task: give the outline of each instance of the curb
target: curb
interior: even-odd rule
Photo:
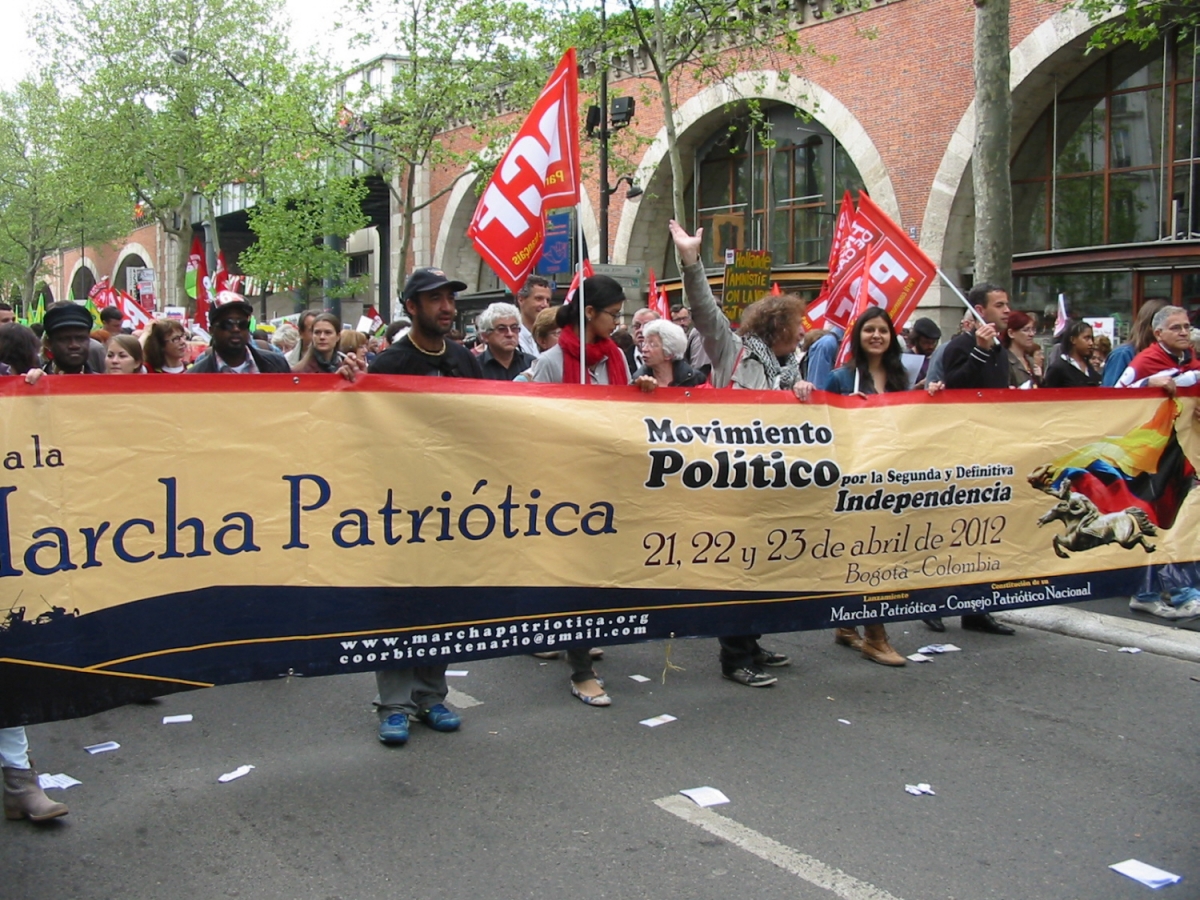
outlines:
[[[1158,624],[1125,619],[1068,607],[1041,607],[993,614],[995,618],[1006,623],[1119,646],[1134,646],[1146,652],[1200,664],[1200,633],[1166,628]]]

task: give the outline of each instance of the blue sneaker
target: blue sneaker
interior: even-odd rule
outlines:
[[[433,729],[440,732],[452,732],[458,730],[461,724],[459,716],[440,703],[439,703],[431,707],[420,711],[417,717],[424,723]]]
[[[378,734],[379,740],[383,743],[389,745],[403,745],[409,740],[409,728],[408,715],[401,713],[396,713],[390,715],[380,723]]]

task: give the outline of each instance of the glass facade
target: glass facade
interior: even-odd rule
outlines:
[[[1160,253],[1155,247],[1178,248],[1181,242],[1200,238],[1200,111],[1196,91],[1196,44],[1193,37],[1173,31],[1149,48],[1121,47],[1098,60],[1059,93],[1031,129],[1013,159],[1014,251],[1018,254],[1142,244],[1132,255],[1147,258],[1124,269],[1113,268],[1097,255],[1090,271],[1071,271],[1026,273],[1014,279],[1013,307],[1034,314],[1044,339],[1053,330],[1059,294],[1063,296],[1070,315],[1106,321],[1112,327],[1114,345],[1128,337],[1135,311],[1144,300],[1157,296],[1185,307],[1200,322],[1200,272],[1192,267],[1194,258],[1177,257],[1184,266],[1155,272],[1143,267]]]
[[[1027,136],[1012,162],[1015,253],[1020,253],[1200,237],[1200,173],[1197,169],[1200,127],[1195,88],[1195,43],[1178,41],[1175,33],[1169,33],[1163,41],[1143,50],[1128,45],[1106,55],[1061,91]]]
[[[771,146],[765,146],[748,120],[737,120],[702,146],[696,156],[695,210],[692,226],[706,229],[702,257],[707,267],[721,267],[726,249],[769,249],[775,266],[826,265],[838,206],[844,189],[856,191],[864,187],[860,174],[840,144],[817,121],[807,121],[792,107],[776,107],[764,112],[771,126]]]

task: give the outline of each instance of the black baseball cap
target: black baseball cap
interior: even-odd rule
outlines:
[[[421,292],[436,290],[447,287],[456,292],[465,290],[467,286],[464,282],[453,280],[447,277],[443,270],[433,267],[417,268],[408,276],[403,291],[401,299],[405,301],[414,297]]]
[[[64,302],[60,305],[55,303],[45,312],[43,323],[45,334],[51,334],[57,330],[68,327],[77,328],[84,328],[90,333],[96,325],[92,315],[85,307],[73,302]]]

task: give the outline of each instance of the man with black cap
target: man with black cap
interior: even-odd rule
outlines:
[[[484,375],[478,359],[463,346],[447,338],[456,321],[456,292],[466,289],[465,283],[448,278],[442,270],[435,268],[418,268],[408,277],[401,297],[412,324],[408,333],[379,354],[367,369],[368,373],[420,375],[482,379]],[[453,732],[461,726],[460,717],[443,704],[448,692],[445,663],[400,669],[376,671],[378,695],[375,702],[380,721],[377,738],[386,745],[405,745],[409,736],[409,718],[416,718],[438,732]],[[353,381],[353,371],[340,370],[343,375]]]
[[[231,291],[220,291],[210,304],[209,321],[212,338],[210,347],[185,374],[205,374],[216,373],[239,374],[281,373],[291,372],[284,355],[259,351],[252,343],[250,327],[253,308],[241,295]]]
[[[918,372],[914,387],[918,389],[924,389],[932,355],[937,348],[942,335],[941,330],[932,319],[923,317],[916,320],[911,326],[911,349],[912,353],[921,355],[925,358]]]
[[[456,292],[466,289],[465,283],[448,278],[442,270],[435,268],[418,268],[409,275],[403,291],[402,301],[412,322],[410,331],[376,357],[368,369],[368,373],[420,375],[451,377],[484,378],[478,359],[461,345],[446,338],[456,323]]]
[[[51,304],[45,313],[43,321],[44,331],[44,343],[48,361],[43,368],[47,374],[100,374],[88,362],[91,340],[90,336],[94,322],[92,315],[86,308],[71,301],[59,301]]]

